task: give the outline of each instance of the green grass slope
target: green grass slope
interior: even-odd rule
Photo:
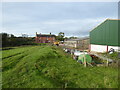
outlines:
[[[81,65],[74,60],[68,55],[64,55],[66,54],[60,49],[56,47],[48,46],[31,46],[27,47],[21,47],[9,50],[6,50],[2,51],[3,55],[2,60],[2,82],[3,88],[117,88],[118,86],[118,72],[117,68],[107,67],[88,67],[86,68]]]

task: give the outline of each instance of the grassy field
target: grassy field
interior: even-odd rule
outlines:
[[[86,68],[82,65],[78,63],[74,60],[68,55],[66,54],[60,49],[56,47],[50,46],[26,46],[24,47],[16,47],[13,49],[0,51],[1,53],[2,51],[2,87],[5,88],[117,88],[118,86],[118,70],[117,68],[107,67],[88,67]]]

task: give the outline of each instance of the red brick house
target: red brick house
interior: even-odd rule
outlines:
[[[55,35],[50,34],[52,33],[48,34],[40,34],[42,33],[38,34],[37,33],[36,31],[36,38],[35,39],[36,43],[53,43],[55,40]]]

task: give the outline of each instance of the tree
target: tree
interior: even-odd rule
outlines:
[[[6,33],[0,33],[0,34],[2,37],[2,46],[7,46],[9,43],[9,37],[10,35]]]
[[[69,37],[65,37],[64,40],[67,40],[68,38]]]
[[[65,33],[61,32],[57,35],[60,36],[62,39],[64,36],[64,34]]]
[[[64,32],[60,32],[56,38],[57,40],[64,41],[64,34],[65,36]]]
[[[27,45],[32,45],[34,42],[34,38],[30,37],[15,37],[14,35],[5,33],[0,33],[0,36],[2,36],[2,47],[14,46]]]
[[[74,37],[69,37],[69,39],[77,39],[77,37],[76,37],[72,36]]]

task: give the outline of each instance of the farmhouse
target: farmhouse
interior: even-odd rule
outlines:
[[[120,42],[118,40],[119,37],[117,36],[120,36],[120,32],[118,32],[118,26],[120,26],[120,25],[117,24],[120,24],[120,20],[116,19],[108,19],[106,20],[91,31],[90,32],[90,51],[101,52],[107,52],[111,49],[114,49],[115,51],[119,51],[118,50],[120,47]]]
[[[53,43],[55,40],[55,35],[50,34],[52,33],[48,34],[40,34],[42,33],[38,34],[37,33],[36,31],[36,38],[35,39],[36,43]]]

